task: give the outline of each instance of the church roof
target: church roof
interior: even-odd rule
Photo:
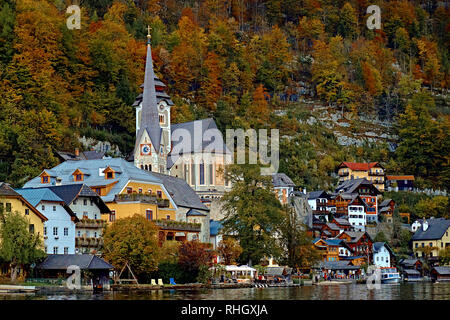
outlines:
[[[147,54],[145,72],[145,77],[143,94],[141,116],[139,130],[137,133],[137,137],[135,147],[135,151],[138,149],[143,133],[147,131],[151,141],[156,150],[158,151],[161,139],[161,129],[159,123],[159,116],[155,85],[155,76],[153,67],[150,38],[149,36],[147,46]]]
[[[224,141],[223,136],[212,117],[205,119],[171,125],[172,146],[173,145],[171,154],[169,154],[167,161],[167,168],[171,168],[182,154],[202,153],[204,151],[210,153],[214,152],[220,154],[231,154]],[[182,138],[184,133],[188,133],[191,139],[179,139],[182,141],[176,140],[180,135]],[[205,135],[205,131],[212,136],[211,140],[207,139]],[[196,139],[196,135],[198,135],[198,139]]]

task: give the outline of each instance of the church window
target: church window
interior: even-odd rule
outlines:
[[[142,165],[141,164],[141,169],[144,170],[144,166]]]
[[[212,185],[214,184],[213,179],[214,175],[213,164],[209,164],[209,184]]]
[[[195,185],[196,180],[195,177],[196,179],[195,172],[195,164],[191,164],[191,185]]]
[[[159,115],[159,120],[160,124],[164,124],[165,123],[165,119],[164,115]]]
[[[146,166],[144,167],[147,172],[148,170],[148,165],[144,165]]]
[[[152,189],[148,189],[148,193],[151,194],[152,194]]]
[[[205,183],[205,176],[204,163],[202,163],[204,162],[200,163],[199,167],[200,175],[200,185],[204,185]]]

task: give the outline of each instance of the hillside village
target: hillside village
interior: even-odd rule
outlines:
[[[22,188],[13,188],[7,183],[0,183],[0,206],[4,223],[9,215],[16,212],[28,221],[28,231],[42,239],[42,249],[45,254],[31,261],[4,261],[0,270],[2,275],[20,279],[34,278],[31,273],[50,278],[59,277],[64,267],[88,259],[97,261],[98,269],[86,263],[86,271],[91,270],[98,275],[97,281],[104,285],[111,275],[110,271],[115,270],[114,280],[120,282],[120,276],[124,270],[133,274],[135,267],[129,260],[118,264],[108,260],[110,247],[106,246],[104,236],[119,222],[134,217],[150,222],[155,231],[155,246],[166,249],[165,244],[177,242],[189,250],[190,245],[204,244],[203,250],[210,253],[197,268],[222,265],[228,271],[240,261],[239,254],[230,260],[223,252],[227,239],[239,240],[239,233],[226,231],[222,224],[230,217],[221,201],[228,194],[232,194],[236,187],[224,173],[230,153],[214,120],[210,118],[171,125],[170,114],[173,102],[165,90],[165,84],[154,74],[151,47],[151,36],[148,32],[147,55],[143,92],[136,101],[136,138],[134,151],[125,159],[90,150],[59,151],[58,155],[60,164],[47,168],[24,184]],[[390,175],[381,163],[342,162],[335,170],[339,181],[333,191],[307,189],[294,183],[292,178],[284,173],[274,173],[267,188],[280,204],[261,203],[268,206],[291,208],[300,221],[301,227],[295,228],[295,232],[305,232],[309,243],[304,246],[316,255],[301,265],[280,265],[276,257],[266,253],[261,261],[245,261],[252,275],[251,281],[273,280],[292,272],[298,277],[311,277],[316,274],[322,279],[363,279],[370,274],[369,268],[374,266],[382,268],[399,267],[406,278],[415,279],[425,276],[449,280],[450,222],[447,211],[444,217],[427,216],[419,220],[409,212],[398,211],[399,204],[386,194],[411,193],[415,192],[414,175]],[[220,138],[215,143],[213,149],[193,143],[182,157],[173,157],[172,152],[181,142],[172,139],[172,132],[181,127],[191,133],[198,124],[204,130],[215,130]],[[409,238],[400,245],[393,239],[399,235]],[[254,223],[252,232],[257,234],[265,227]],[[196,161],[199,156],[212,158],[213,162]],[[152,254],[138,247],[139,254],[148,257]],[[398,235],[384,234],[382,230],[390,230]],[[277,236],[276,242],[284,242],[282,234]],[[254,264],[263,269],[257,273]],[[181,281],[173,276],[170,282]],[[236,247],[245,245],[237,241]]]

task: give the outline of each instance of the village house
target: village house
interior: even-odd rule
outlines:
[[[427,220],[425,218],[421,224],[421,227],[417,229],[411,240],[412,240],[413,251],[416,257],[428,257],[430,262],[437,262],[439,255],[439,251],[450,246],[450,220],[442,218],[432,218]]]
[[[430,276],[432,280],[433,281],[446,282],[450,281],[450,266],[437,266],[430,270]]]
[[[407,270],[414,270],[418,272],[419,272],[420,276],[423,276],[423,264],[421,260],[419,259],[401,259],[398,261],[398,265],[401,270],[401,271],[405,272]],[[417,274],[415,273],[409,273],[412,274]]]
[[[371,181],[378,190],[383,192],[385,188],[385,171],[383,167],[380,163],[376,162],[366,163],[343,162],[338,166],[339,184],[349,180],[366,179],[369,181]]]
[[[384,199],[379,205],[379,215],[383,217],[384,221],[391,223],[393,222],[393,217],[395,206],[395,201],[391,199]]]
[[[281,204],[283,204],[283,205],[288,203],[288,199],[290,195],[294,190],[295,185],[293,182],[286,174],[282,173],[276,173],[272,175],[272,179],[274,191]]]
[[[370,260],[373,254],[373,241],[370,236],[367,232],[355,231],[344,231],[336,237],[343,240],[344,240],[351,249],[354,255],[359,256],[364,256],[365,258]]]
[[[389,191],[411,191],[414,189],[414,185],[415,177],[412,175],[389,175],[387,176],[386,177],[386,189]]]
[[[372,182],[364,178],[358,179],[345,181],[338,185],[335,191],[338,194],[344,195],[357,193],[361,198],[367,205],[366,212],[366,223],[374,223],[378,222],[378,197],[381,196],[381,193]],[[339,208],[336,209],[339,211]]]
[[[395,254],[388,244],[384,242],[374,242],[373,245],[373,263],[378,267],[391,267],[393,263],[392,264],[393,259],[395,256]]]
[[[29,189],[21,189],[15,190],[19,193],[31,204],[44,215],[49,219],[44,224],[44,238],[45,252],[48,254],[75,254],[75,245],[76,225],[79,221],[79,219],[69,206],[56,194],[48,188],[31,188]]]
[[[337,239],[323,239],[317,238],[313,240],[313,242],[314,246],[319,250],[322,256],[322,261],[339,261],[339,249],[341,244],[341,240]]]
[[[320,191],[315,191],[309,192],[307,197],[308,199],[308,203],[312,210],[313,215],[314,214],[320,214],[327,215],[329,211],[328,208],[328,200],[330,199],[330,195],[326,192],[322,190],[318,190]]]

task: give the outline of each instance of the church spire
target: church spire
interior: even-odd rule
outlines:
[[[153,66],[151,48],[151,37],[150,33],[151,29],[148,25],[147,46],[147,53],[145,73],[145,77],[143,95],[142,107],[140,123],[140,129],[138,133],[137,142],[142,137],[142,133],[146,130],[157,153],[159,153],[159,149],[161,137],[161,129],[159,123],[159,117],[155,85],[155,76]]]

